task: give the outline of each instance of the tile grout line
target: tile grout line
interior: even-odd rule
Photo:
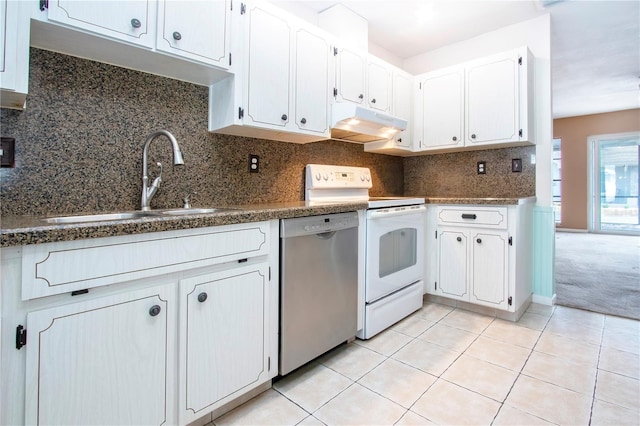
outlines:
[[[589,415],[589,426],[592,423],[593,411],[595,404],[596,396],[596,392],[598,381],[600,361],[602,350],[602,344],[604,336],[604,329],[606,322],[606,317],[605,317],[601,334],[600,344],[598,354],[598,359],[596,365],[596,374],[594,382]]]
[[[491,423],[492,424],[494,423],[497,417],[504,406],[506,401],[514,388],[517,381],[523,376],[522,372],[529,360],[534,351],[534,349],[537,345],[541,338],[549,322],[555,313],[555,308],[547,320],[544,326],[534,344],[531,348],[529,354],[527,358],[520,369],[516,378],[509,389],[504,399],[494,417]],[[534,414],[521,410],[526,413],[535,417],[540,418],[540,417]],[[547,421],[552,422],[546,419],[541,420]],[[523,375],[527,377],[529,376]]]

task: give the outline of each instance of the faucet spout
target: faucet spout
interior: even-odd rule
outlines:
[[[148,183],[149,179],[148,174],[148,150],[151,143],[153,141],[159,136],[166,136],[169,140],[171,142],[173,154],[173,165],[183,165],[184,161],[183,156],[177,141],[171,133],[165,130],[159,130],[152,133],[148,136],[143,149],[143,167],[141,207],[141,210],[145,211],[150,210],[150,202],[157,191],[162,180],[161,178],[162,168],[161,163],[158,163],[161,172],[150,187]]]

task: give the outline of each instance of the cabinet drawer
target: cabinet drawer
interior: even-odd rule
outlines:
[[[232,261],[264,255],[269,251],[270,228],[268,221],[243,225],[236,225],[122,236],[24,246],[22,254],[22,300],[30,299],[144,278]]]
[[[437,219],[438,225],[475,226],[486,228],[503,229],[507,228],[507,207],[451,207],[443,206],[437,208]]]

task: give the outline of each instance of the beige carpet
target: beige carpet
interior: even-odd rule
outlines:
[[[557,304],[618,316],[640,319],[640,237],[601,234],[556,232],[556,252],[555,275]]]

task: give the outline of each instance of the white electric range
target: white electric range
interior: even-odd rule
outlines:
[[[368,339],[420,308],[422,304],[425,271],[424,236],[426,225],[426,209],[424,197],[369,197],[369,189],[373,186],[369,168],[310,164],[306,167],[305,190],[305,200],[311,205],[345,202],[367,201],[369,209],[362,213],[362,221],[359,234],[360,286],[358,308],[358,338]]]

